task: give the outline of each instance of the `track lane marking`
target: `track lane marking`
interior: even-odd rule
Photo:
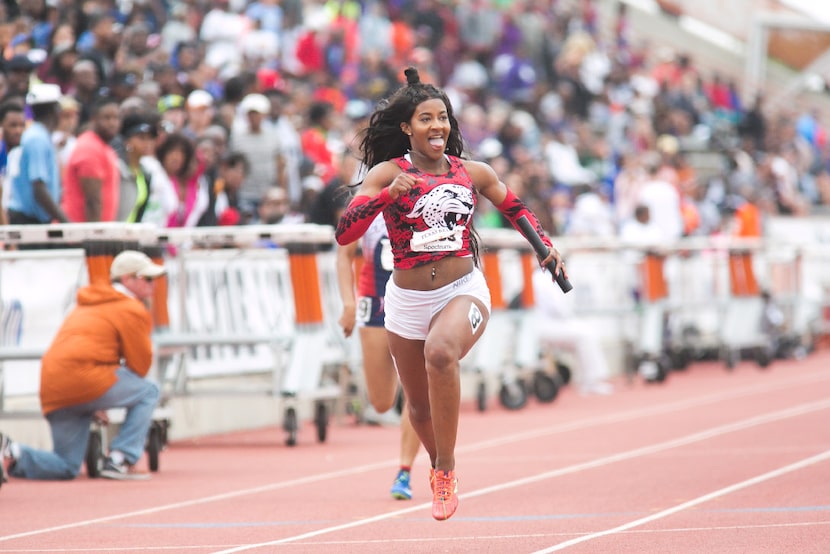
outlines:
[[[830,381],[830,375],[826,373],[799,376],[795,379],[771,383],[767,382],[757,385],[749,386],[736,390],[719,392],[700,397],[696,397],[686,400],[675,401],[622,412],[611,413],[607,415],[592,417],[572,422],[558,424],[517,433],[512,431],[509,435],[486,440],[464,447],[457,448],[456,452],[466,452],[482,450],[486,448],[543,437],[553,434],[584,429],[604,424],[625,422],[648,417],[681,411],[688,408],[695,408],[723,401],[730,400],[768,393],[777,393],[784,389],[817,382]]]
[[[669,516],[706,502],[787,474],[825,461],[830,460],[830,449],[823,452],[729,486],[717,490],[691,500],[653,514],[607,530],[589,534],[566,541],[546,549],[536,551],[532,554],[549,554],[588,541],[622,532]]]
[[[685,436],[670,440],[573,465],[460,494],[458,499],[468,499],[561,476],[637,458],[701,441],[734,432],[830,408],[830,400],[809,403],[719,426]],[[382,514],[275,540],[240,546],[215,552],[214,554],[228,554],[300,541],[335,532],[354,528],[389,519],[431,507],[431,502],[426,502],[409,508]],[[819,456],[830,458],[830,450]],[[647,517],[636,521],[648,521]],[[579,542],[590,539],[580,538]]]
[[[758,385],[748,386],[738,390],[720,392],[683,401],[673,401],[643,408],[546,427],[487,440],[457,448],[457,452],[471,452],[574,430],[580,430],[609,423],[618,423],[675,412],[737,398],[779,391],[783,389],[830,380],[828,373],[816,373],[789,377],[780,381],[765,381]],[[233,491],[137,510],[88,519],[65,524],[0,536],[0,542],[82,527],[214,502],[332,479],[339,479],[385,468],[398,463],[396,458],[332,472],[328,472],[270,484]],[[393,517],[431,505],[426,503],[401,512],[391,512],[383,517]],[[470,497],[472,492],[459,497]]]
[[[449,541],[462,542],[488,540],[519,540],[523,539],[570,536],[575,533],[557,532],[555,533],[532,533],[485,536],[472,535],[434,538],[422,537],[415,539],[402,538],[394,539],[381,539],[310,541],[302,544],[306,546],[352,546],[397,543],[427,543],[431,542],[442,543]],[[622,534],[657,534],[690,533],[795,527],[805,527],[826,526],[830,525],[829,521],[813,521],[807,522],[748,525],[671,528],[648,530],[631,530]],[[120,547],[118,552],[130,552],[203,550],[232,547],[232,545],[189,544],[191,545]],[[0,552],[31,553],[82,553],[101,552],[112,553],[112,548],[108,547],[76,548],[39,548],[6,550],[0,548]]]

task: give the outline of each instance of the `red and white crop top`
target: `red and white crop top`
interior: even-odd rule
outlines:
[[[399,197],[383,210],[394,258],[394,268],[407,269],[426,264],[448,256],[468,257],[472,255],[470,244],[470,228],[477,199],[471,177],[464,166],[461,158],[446,155],[451,167],[444,175],[434,175],[423,172],[413,166],[408,155],[390,160],[395,163],[404,171],[422,179],[406,194]]]

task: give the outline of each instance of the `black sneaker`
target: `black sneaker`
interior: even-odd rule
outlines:
[[[125,463],[117,464],[113,462],[111,458],[107,458],[99,475],[104,478],[116,480],[146,480],[150,479],[150,474],[136,470],[135,467]]]

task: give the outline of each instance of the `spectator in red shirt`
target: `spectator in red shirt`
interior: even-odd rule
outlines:
[[[115,221],[118,208],[120,179],[119,175],[117,154],[109,144],[119,131],[121,123],[117,100],[113,97],[104,97],[94,103],[91,114],[91,127],[80,135],[66,165],[63,180],[64,185],[63,208],[71,222]]]
[[[308,117],[309,127],[301,133],[301,146],[304,155],[316,164],[316,173],[322,178],[324,183],[328,183],[337,173],[334,161],[334,157],[327,143],[327,134],[333,123],[334,108],[330,102],[315,102],[310,106]]]
[[[324,30],[326,26],[324,22],[316,20],[309,22],[307,31],[300,36],[296,44],[296,57],[302,67],[303,73],[307,75],[320,71],[324,71],[326,63],[325,60],[324,49],[327,39]]]

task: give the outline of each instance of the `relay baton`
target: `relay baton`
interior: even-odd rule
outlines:
[[[526,216],[519,217],[517,222],[523,234],[535,251],[538,257],[542,259],[547,257],[550,251],[536,231]],[[555,262],[551,261],[546,266],[563,293],[569,292],[573,287],[562,271],[555,273]]]

